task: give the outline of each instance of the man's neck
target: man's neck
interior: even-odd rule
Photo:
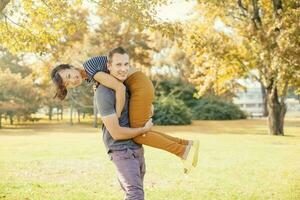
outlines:
[[[108,73],[109,74],[113,77],[118,81],[122,83],[124,83],[125,80],[123,81],[120,80],[112,74],[111,74],[109,70]]]

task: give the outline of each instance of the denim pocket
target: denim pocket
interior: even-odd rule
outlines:
[[[134,153],[131,149],[124,149],[126,150],[116,151],[109,153],[110,157],[110,160],[120,160],[131,159],[135,158]]]

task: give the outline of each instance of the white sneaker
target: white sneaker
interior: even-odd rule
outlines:
[[[186,159],[184,160],[183,161],[184,173],[187,174],[191,171],[193,167],[196,167],[198,163],[199,149],[199,142],[198,140],[194,140],[192,146],[191,146],[188,154]]]

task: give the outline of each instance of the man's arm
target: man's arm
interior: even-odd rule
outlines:
[[[152,119],[151,119],[146,123],[144,127],[138,128],[134,128],[122,127],[119,125],[119,121],[117,116],[116,114],[115,105],[116,99],[115,94],[112,90],[108,89],[103,86],[99,86],[97,89],[95,94],[97,107],[101,116],[101,118],[106,128],[109,132],[112,137],[116,140],[122,140],[129,139],[144,133],[148,132],[151,128],[153,124],[152,123]]]
[[[152,119],[151,119],[146,123],[144,127],[138,128],[121,127],[119,124],[119,122],[116,114],[113,114],[108,116],[102,117],[101,118],[105,126],[113,138],[113,139],[117,140],[121,140],[130,139],[147,132],[150,131],[153,125],[152,123]]]

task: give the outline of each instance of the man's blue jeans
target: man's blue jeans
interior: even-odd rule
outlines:
[[[118,151],[114,151],[109,154],[112,161],[116,167],[117,171],[118,177],[119,182],[122,188],[126,192],[125,200],[144,200],[144,196],[143,181],[146,170],[143,147],[133,150],[128,148],[124,150]]]

